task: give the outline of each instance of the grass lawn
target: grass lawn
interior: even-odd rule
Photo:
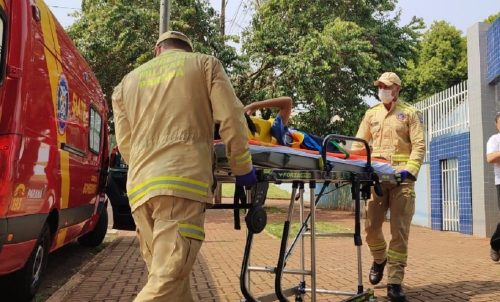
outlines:
[[[288,212],[288,208],[286,208],[271,206],[265,205],[264,207],[266,211],[267,214],[286,214]]]
[[[351,232],[350,229],[342,226],[327,222],[316,222],[316,233],[344,233]],[[268,223],[265,229],[267,233],[276,238],[281,238],[283,230],[283,223]],[[289,237],[295,237],[298,232],[301,224],[297,222],[292,224],[290,231]]]
[[[268,200],[269,199],[290,199],[291,193],[278,187],[277,185],[271,184],[270,184],[267,195]],[[229,184],[224,183],[223,185],[222,183],[222,196],[224,197],[228,197],[232,198],[234,195],[234,184]]]

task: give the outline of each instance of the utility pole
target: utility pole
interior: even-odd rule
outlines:
[[[160,35],[165,32],[169,30],[171,4],[171,0],[161,0],[160,5],[160,24],[159,33]]]
[[[220,23],[221,35],[224,36],[225,34],[225,15],[226,5],[226,1],[229,1],[227,0],[221,0],[221,8]]]

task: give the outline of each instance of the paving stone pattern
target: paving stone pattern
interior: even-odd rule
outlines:
[[[489,258],[489,240],[455,233],[434,231],[420,227],[411,227],[409,257],[404,286],[407,292],[409,301],[427,302],[464,301],[500,301],[500,263],[494,263]],[[138,249],[138,242],[133,232],[120,232],[120,236],[89,265],[80,271],[78,281],[73,280],[74,284],[65,288],[66,292],[54,294],[50,302],[65,301],[132,301],[147,280],[147,271]],[[195,301],[240,301],[242,297],[239,287],[239,277],[246,234],[244,230],[233,230],[232,211],[207,211],[206,227],[206,238],[192,273],[192,290]],[[352,291],[356,290],[357,280],[356,249],[351,238],[322,238],[317,240],[317,279],[318,287],[335,290]],[[251,256],[252,265],[275,266],[279,249],[279,240],[265,233],[255,236],[253,252]],[[254,293],[264,293],[273,291],[274,279],[272,274],[254,272],[251,276],[251,288]],[[352,228],[354,223],[351,213],[319,210],[317,215],[319,221],[328,221]],[[371,260],[366,244],[362,248],[362,256],[364,287],[371,288],[366,276],[371,264]],[[385,280],[374,289],[378,301],[387,301]],[[300,281],[297,275],[284,275],[283,288],[295,285]],[[346,298],[341,296],[318,295],[319,301],[340,301]],[[298,268],[298,249],[287,263],[287,268]],[[271,221],[282,220],[283,214],[269,214]],[[388,223],[385,223],[384,233],[389,237]],[[306,254],[309,254],[309,245],[306,240]],[[310,297],[306,295],[306,301],[310,301]]]

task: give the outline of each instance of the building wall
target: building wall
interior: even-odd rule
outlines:
[[[475,23],[467,32],[468,70],[468,92],[470,112],[470,136],[472,176],[473,226],[473,235],[490,236],[500,218],[496,202],[496,192],[492,175],[492,166],[485,161],[486,143],[491,134],[497,133],[494,122],[496,112],[500,109],[500,103],[498,89],[498,84],[492,84],[487,78],[488,60],[488,32],[490,25],[483,23]],[[498,51],[500,44],[494,45]]]
[[[458,159],[458,170],[459,206],[460,232],[466,234],[473,234],[472,207],[471,165],[470,162],[470,143],[469,132],[459,134],[446,136],[434,139],[430,145],[430,165],[431,187],[431,225],[434,230],[443,230],[442,221],[443,217],[442,202],[442,194],[441,161],[449,159]]]

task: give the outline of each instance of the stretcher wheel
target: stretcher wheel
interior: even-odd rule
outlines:
[[[257,234],[263,231],[267,223],[267,215],[265,210],[262,206],[258,205],[257,206],[250,208],[245,218],[246,224],[248,229],[252,232],[256,234]]]

